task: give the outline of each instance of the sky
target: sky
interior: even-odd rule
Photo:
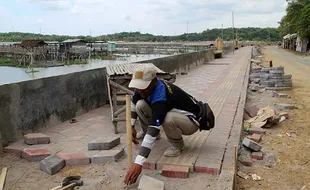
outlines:
[[[133,32],[138,31],[142,33],[149,33],[157,35],[177,35],[185,33],[200,32],[207,29],[218,28],[224,27],[225,28],[232,27],[232,12],[234,12],[234,24],[236,28],[245,27],[279,27],[278,23],[285,14],[286,0],[0,0],[0,32],[27,32],[47,34],[66,35],[87,35],[96,36],[126,31],[127,32]]]

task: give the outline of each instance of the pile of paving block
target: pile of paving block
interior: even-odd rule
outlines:
[[[84,153],[69,153],[63,152],[53,153],[43,148],[33,148],[32,145],[38,146],[39,145],[50,144],[50,137],[44,134],[40,133],[31,133],[24,136],[24,144],[31,145],[18,151],[17,149],[10,149],[10,147],[6,147],[3,151],[10,153],[14,153],[18,156],[31,162],[40,162],[40,169],[45,172],[51,175],[56,173],[66,166],[84,165],[92,163],[102,163],[113,162],[118,160],[124,156],[124,148],[120,148],[120,137],[109,137],[99,138],[92,141],[88,143],[88,155]]]
[[[254,91],[258,90],[259,89],[264,88],[268,90],[278,90],[291,89],[292,87],[292,75],[285,75],[284,72],[284,67],[270,67],[266,68],[257,66],[251,68],[250,81],[250,83],[249,88]]]

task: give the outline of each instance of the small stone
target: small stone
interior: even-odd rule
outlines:
[[[283,104],[277,103],[279,104],[274,104],[274,107],[279,110],[282,110],[289,109],[289,110],[297,108],[295,106],[290,104],[286,104],[282,103]]]
[[[290,96],[288,94],[282,93],[278,93],[277,97],[282,98],[289,98]]]
[[[252,149],[252,150],[257,152],[261,150],[262,146],[254,141],[251,140],[246,137],[245,137],[243,141],[242,142],[243,145],[251,149]]]
[[[287,112],[281,111],[283,112],[281,112],[278,114],[280,118],[283,116],[287,119],[289,118],[289,113]]]

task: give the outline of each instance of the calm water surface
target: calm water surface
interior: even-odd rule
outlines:
[[[169,56],[170,55],[144,55],[134,56],[132,55],[131,57],[126,60],[89,60],[88,63],[89,64],[81,65],[62,66],[58,67],[42,68],[27,69],[23,68],[8,67],[0,66],[0,85],[13,83],[42,78],[60,75],[76,72],[88,70],[105,67],[106,65],[113,64],[129,63],[131,62],[142,61],[157,58]],[[39,71],[37,72],[29,72],[32,70]]]

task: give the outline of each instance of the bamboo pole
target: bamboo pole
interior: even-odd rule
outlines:
[[[128,165],[129,169],[131,168],[132,164],[132,137],[131,120],[131,95],[126,95],[126,121],[127,137],[127,142],[128,158]]]
[[[234,145],[234,189],[236,189],[236,185],[237,181],[236,182],[237,178],[237,162],[238,164],[237,159],[237,145]]]
[[[8,168],[6,167],[5,166],[2,170],[0,177],[0,190],[3,190],[5,182],[5,180],[7,173]]]

